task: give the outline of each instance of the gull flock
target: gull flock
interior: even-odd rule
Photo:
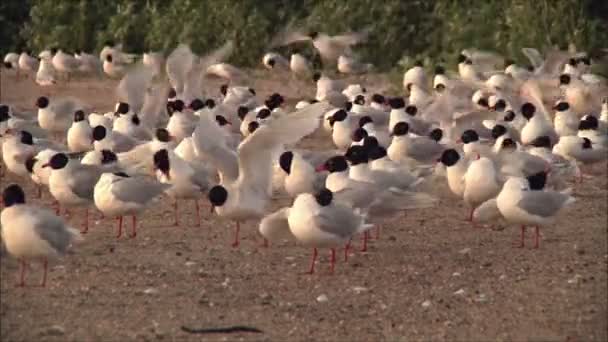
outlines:
[[[35,55],[30,51],[6,54],[3,67],[16,70],[14,77],[32,77],[43,90],[71,80],[74,76],[119,79],[112,112],[93,112],[85,102],[75,97],[43,96],[33,100],[36,112],[18,111],[10,102],[0,105],[0,131],[2,146],[2,177],[12,174],[19,182],[5,186],[2,193],[1,234],[6,251],[21,261],[19,285],[23,286],[27,261],[43,260],[45,285],[48,260],[62,256],[89,231],[89,212],[98,211],[107,219],[116,218],[116,238],[121,238],[130,216],[130,239],[138,235],[137,217],[157,202],[168,198],[173,202],[174,225],[180,225],[179,202],[194,201],[198,226],[201,221],[201,201],[206,200],[216,215],[234,223],[233,247],[239,246],[241,223],[255,222],[266,246],[270,242],[292,239],[314,250],[309,272],[313,274],[318,249],[330,249],[333,273],[337,249],[344,248],[345,260],[354,238],[360,238],[365,252],[372,227],[380,239],[379,226],[384,220],[435,206],[440,196],[432,185],[442,183],[468,206],[467,218],[473,226],[503,220],[522,229],[520,247],[524,247],[526,227],[535,228],[534,248],[540,247],[540,228],[553,226],[560,212],[575,201],[571,187],[585,178],[585,167],[606,161],[608,145],[608,80],[589,71],[594,61],[585,52],[549,50],[543,54],[532,48],[522,49],[531,65],[520,65],[497,54],[473,49],[462,50],[455,65],[436,65],[429,70],[418,60],[403,76],[403,93],[396,97],[374,91],[363,84],[349,84],[330,70],[317,71],[303,55],[295,53],[288,58],[270,51],[261,58],[262,65],[272,73],[287,73],[313,81],[317,90],[314,99],[298,99],[293,110],[278,91],[263,98],[252,86],[248,73],[226,62],[235,47],[231,41],[202,57],[182,43],[168,55],[151,51],[140,56],[124,52],[122,46],[108,41],[98,56],[80,51],[70,54],[54,47]],[[359,61],[352,48],[368,39],[364,31],[333,36],[318,32],[282,32],[272,42],[273,48],[301,41],[310,41],[328,67],[342,74],[368,73],[374,66]],[[297,143],[312,134],[323,135],[335,145],[330,149],[303,149]],[[60,216],[62,211],[84,211],[84,221],[79,230],[72,227]],[[53,210],[33,205],[29,199],[42,196],[41,189],[48,189],[55,202]],[[217,93],[204,94],[203,85],[209,75],[226,80]],[[270,203],[277,198],[291,198],[291,205],[269,212]],[[26,183],[34,183],[38,194],[24,193]]]

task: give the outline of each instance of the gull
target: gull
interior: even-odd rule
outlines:
[[[351,56],[351,47],[363,42],[367,39],[367,31],[345,33],[340,35],[331,36],[325,33],[318,32],[314,31],[307,33],[300,32],[296,30],[286,29],[278,34],[271,42],[271,46],[279,46],[286,45],[301,41],[312,41],[313,46],[320,54],[324,62],[331,64],[335,64],[340,55]]]
[[[243,83],[247,81],[247,77],[246,73],[235,66],[231,64],[227,63],[219,63],[208,66],[205,72],[207,76],[208,75],[214,76],[230,81],[230,83]]]
[[[34,143],[33,137],[28,131],[19,131],[14,133],[9,131],[10,135],[7,136],[2,143],[2,159],[7,169],[11,172],[21,177],[29,177],[29,173],[25,165],[26,160],[37,153]]]
[[[209,190],[209,184],[207,170],[201,167],[197,167],[193,164],[186,162],[173,152],[166,149],[162,149],[153,154],[153,162],[157,180],[161,183],[170,185],[171,187],[165,190],[165,193],[174,200],[175,226],[179,226],[178,199],[192,199],[195,203],[198,227],[201,223],[200,210],[198,199]]]
[[[67,132],[67,143],[68,149],[72,152],[85,152],[90,150],[93,148],[92,143],[92,131],[91,127],[85,117],[85,113],[81,110],[77,110],[74,114],[74,120]]]
[[[102,173],[97,183],[94,188],[94,202],[96,207],[106,216],[113,216],[117,217],[118,225],[118,232],[115,238],[120,238],[122,234],[123,216],[132,215],[132,230],[129,237],[132,238],[136,237],[137,215],[144,211],[158,196],[162,195],[164,191],[171,186],[167,184],[162,184],[154,180],[141,176],[130,176],[123,172],[111,173]]]
[[[120,164],[126,168],[131,173],[139,173],[148,174],[151,176],[154,174],[153,169],[153,164],[151,156],[161,149],[173,149],[175,146],[175,140],[167,130],[163,128],[157,128],[153,140],[139,144],[128,150],[117,154],[118,159]]]
[[[165,63],[165,59],[162,52],[146,52],[148,53],[143,53],[142,58],[142,63],[148,67],[153,71],[153,75],[160,75],[163,67]]]
[[[411,89],[412,85],[416,84],[421,87],[426,87],[428,82],[426,73],[423,67],[423,61],[417,60],[412,67],[407,70],[404,74],[403,81],[403,88],[409,92]]]
[[[289,61],[286,58],[279,54],[274,52],[268,52],[263,56],[262,60],[262,64],[268,69],[282,69],[284,70],[289,69],[290,65]]]
[[[379,144],[385,147],[389,146],[391,142],[391,138],[387,131],[379,129],[375,126],[373,119],[367,115],[360,118],[358,123],[360,128],[364,129],[370,137],[374,137],[378,140]]]
[[[112,130],[100,125],[97,126],[93,127],[92,132],[92,136],[94,141],[93,144],[95,150],[107,149],[117,153],[130,151],[136,146],[141,143],[129,137],[113,131]]]
[[[599,125],[600,121],[593,115],[588,114],[583,117],[579,123],[578,128],[577,136],[587,138],[595,145],[604,148],[608,148],[608,135],[605,133],[599,130],[600,126]]]
[[[352,140],[352,133],[354,129],[354,123],[352,120],[350,115],[344,110],[340,109],[327,119],[330,125],[333,129],[332,134],[332,139],[336,147],[341,150],[345,150],[351,146]]]
[[[521,242],[519,247],[524,247],[525,226],[535,226],[536,229],[534,249],[539,247],[539,231],[541,226],[546,226],[553,223],[557,214],[565,207],[570,205],[575,202],[574,198],[567,194],[555,191],[535,191],[530,189],[530,184],[525,178],[515,177],[511,177],[505,183],[496,200],[497,207],[502,216],[509,222],[521,225]]]
[[[312,193],[319,189],[322,183],[323,179],[318,176],[313,166],[298,153],[293,151],[284,151],[279,158],[279,166],[286,174],[284,181],[284,186],[285,190],[290,197],[295,197],[300,194],[305,193]]]
[[[354,235],[367,231],[374,226],[365,222],[365,216],[357,210],[335,201],[332,192],[325,188],[314,194],[306,193],[298,195],[290,208],[282,208],[273,216],[274,221],[270,231],[274,231],[288,227],[295,238],[303,245],[313,247],[313,254],[309,274],[313,274],[319,248],[331,248],[331,270],[333,274],[336,257],[336,248],[346,245]]]
[[[407,160],[414,160],[420,163],[424,163],[435,162],[445,148],[439,141],[442,139],[443,134],[440,128],[432,130],[428,137],[421,136],[419,137],[413,137],[409,135],[409,125],[405,122],[398,122],[393,127],[391,135],[393,138],[387,150],[388,155],[391,160],[400,163]]]
[[[469,221],[473,222],[473,215],[476,208],[481,204],[497,195],[500,190],[500,183],[494,163],[491,159],[485,157],[481,157],[472,161],[471,161],[464,176],[464,185],[463,200],[469,205],[470,209]]]
[[[269,199],[272,182],[272,168],[273,154],[284,145],[294,143],[317,129],[319,116],[329,108],[329,104],[321,102],[285,116],[273,120],[258,128],[250,135],[240,143],[236,152],[226,146],[226,141],[220,128],[211,118],[202,116],[193,136],[195,149],[199,155],[204,155],[219,171],[221,183],[211,188],[208,194],[208,198],[218,215],[236,221],[235,241],[232,246],[239,246],[239,233],[241,221],[260,218],[263,214]]]
[[[452,192],[454,194],[460,198],[463,198],[465,189],[464,177],[468,168],[469,161],[461,156],[456,150],[451,148],[443,151],[443,152],[439,160],[446,168],[446,176],[449,188]]]
[[[19,66],[19,59],[20,55],[14,52],[10,52],[5,55],[3,62],[5,68],[10,69],[14,69],[18,70]]]
[[[38,85],[45,86],[50,86],[56,84],[55,75],[55,69],[53,66],[52,59],[53,57],[50,51],[46,50],[39,54],[40,61],[35,80]]]
[[[103,71],[102,66],[101,60],[97,56],[93,55],[81,50],[75,50],[74,57],[79,61],[80,65],[77,71],[87,74],[91,74],[96,75],[99,77]]]
[[[361,74],[369,72],[373,67],[373,65],[369,63],[362,63],[353,57],[351,56],[339,55],[337,62],[337,68],[340,73],[349,74]]]
[[[31,51],[23,51],[19,56],[18,64],[20,69],[25,71],[26,75],[31,72],[37,72],[40,62],[37,57],[33,57]]]
[[[36,104],[38,111],[38,122],[41,128],[57,135],[63,135],[70,127],[75,111],[83,109],[83,104],[78,100],[74,98],[56,98],[50,99],[46,96],[42,96],[37,99]]]
[[[572,111],[568,102],[563,101],[559,101],[553,108],[555,111],[554,120],[553,122],[556,134],[560,137],[567,136],[576,135],[579,122],[577,114]]]
[[[81,233],[87,233],[89,225],[89,212],[88,207],[93,204],[93,189],[101,173],[100,169],[94,166],[88,165],[84,165],[75,160],[70,160],[66,154],[62,153],[57,153],[45,164],[42,165],[43,168],[50,167],[52,170],[49,177],[49,190],[51,194],[57,201],[60,206],[67,207],[85,207],[85,222]]]
[[[48,187],[49,183],[49,179],[51,171],[49,168],[44,168],[41,166],[49,162],[50,158],[60,152],[50,149],[43,149],[34,156],[27,159],[25,163],[26,170],[31,174],[31,178],[38,186],[38,198],[41,198],[42,194],[42,186]]]
[[[0,137],[5,134],[6,134],[8,130],[17,131],[21,131],[25,130],[32,134],[34,137],[43,138],[47,137],[47,132],[39,126],[35,118],[31,118],[19,117],[14,113],[8,105],[0,104]]]
[[[463,144],[463,150],[466,157],[471,158],[475,157],[477,155],[488,156],[492,155],[492,148],[489,146],[481,143],[478,133],[472,129],[468,129],[462,133],[460,140]]]
[[[297,76],[304,77],[309,76],[311,73],[312,67],[309,61],[302,54],[294,53],[290,56],[289,67],[293,74]]]
[[[82,239],[78,231],[68,226],[62,219],[51,212],[26,203],[25,195],[20,185],[12,184],[4,189],[2,199],[5,207],[0,214],[1,238],[9,254],[20,259],[21,268],[19,286],[25,286],[25,271],[28,259],[41,259],[44,267],[44,273],[41,284],[42,287],[46,286],[48,263],[49,258],[53,259],[64,255],[72,243]]]
[[[60,48],[54,55],[52,59],[52,63],[54,68],[58,71],[66,74],[68,83],[69,82],[71,73],[72,73],[78,70],[81,64],[80,60],[77,59],[73,56],[69,54],[64,53]]]
[[[571,136],[566,137],[562,137],[557,144],[553,146],[553,153],[562,156],[567,159],[575,162],[575,166],[577,171],[579,182],[583,181],[583,175],[578,164],[592,164],[605,161],[608,156],[608,148],[594,145],[591,140],[585,137]]]

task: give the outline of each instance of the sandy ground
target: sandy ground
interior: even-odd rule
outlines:
[[[533,250],[533,231],[529,229],[526,249],[513,248],[519,237],[519,229],[500,224],[493,229],[472,227],[464,220],[466,209],[462,201],[452,198],[443,187],[437,191],[441,199],[436,208],[415,211],[385,221],[380,239],[372,241],[368,252],[353,251],[347,264],[340,260],[333,275],[329,273],[328,252],[323,250],[314,275],[307,274],[311,251],[288,241],[262,249],[256,223],[246,223],[240,248],[231,248],[232,224],[211,216],[206,208],[202,227],[195,227],[192,201],[181,206],[182,227],[173,227],[170,201],[161,202],[140,217],[138,237],[115,239],[115,220],[100,220],[98,214],[92,215],[92,227],[84,242],[50,268],[47,287],[15,288],[18,262],[3,254],[1,260],[0,334],[2,341],[185,341],[218,340],[296,341],[300,340],[361,341],[463,340],[472,341],[607,341],[607,277],[608,257],[607,234],[607,175],[604,164],[581,185],[575,184],[576,204],[562,215],[557,224],[542,231],[541,249]],[[114,81],[77,80],[48,90],[35,86],[31,79],[16,82],[13,74],[2,71],[0,101],[24,109],[31,109],[38,94],[69,94],[79,97],[98,110],[112,108]],[[312,95],[312,88],[305,83],[275,78],[269,81],[256,81],[255,86],[261,96],[277,90],[291,97]],[[259,328],[263,333],[200,335],[183,332],[182,328],[221,327],[243,325]],[[14,181],[24,185],[32,203],[49,206],[52,200],[46,190],[41,200],[36,199],[33,184],[10,175],[1,179],[1,188]],[[38,283],[42,274],[40,264],[34,263],[26,278],[30,286]],[[312,145],[325,144],[320,133],[305,143]],[[78,212],[68,220],[79,227],[84,217]]]

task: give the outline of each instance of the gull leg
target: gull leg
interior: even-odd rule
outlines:
[[[89,212],[88,208],[85,208],[85,218],[84,227],[81,231],[81,234],[86,234],[88,232],[89,224]]]
[[[39,185],[38,183],[37,188],[37,197],[38,199],[42,198],[42,185]]]
[[[136,230],[137,224],[137,220],[136,215],[132,215],[132,230],[130,236],[129,234],[129,238],[135,238],[137,234]]]
[[[375,239],[379,239],[380,237],[381,226],[379,224],[378,226],[377,224],[376,229]]]
[[[234,240],[231,246],[234,247],[238,247],[240,244],[239,234],[240,230],[240,222],[238,221],[236,221],[236,226]]]
[[[122,232],[123,216],[119,216],[118,218],[117,216],[118,226],[118,232],[116,236],[116,238],[120,238],[122,236]]]
[[[194,199],[195,206],[196,212],[197,222],[197,226],[199,226],[199,228],[201,224],[200,207],[198,199]]]
[[[348,260],[348,255],[352,239],[352,237],[345,246],[344,249],[344,262],[347,262]]]
[[[315,262],[317,257],[317,253],[318,253],[316,246],[313,250],[313,254],[311,263],[310,268],[308,272],[309,274],[313,274],[314,272]]]
[[[25,259],[21,258],[20,261],[20,279],[19,283],[17,283],[16,287],[24,287],[25,285],[25,270],[27,266]]]
[[[537,249],[539,248],[539,243],[540,237],[539,230],[540,232],[540,228],[537,224],[537,226],[535,226],[535,243],[534,248]]]
[[[174,226],[179,226],[179,222],[178,205],[178,201],[179,200],[175,199],[174,206]]]
[[[48,266],[48,259],[45,257],[43,260],[43,277],[42,281],[40,285],[41,287],[45,287],[46,285],[47,276]]]
[[[331,248],[331,257],[330,261],[331,263],[330,268],[332,275],[334,272],[336,257],[336,252],[335,248]]]
[[[362,252],[366,252],[367,250],[367,244],[369,236],[368,230],[367,232],[366,230],[363,235],[363,244],[361,250]]]
[[[522,224],[521,228],[520,245],[519,243],[518,248],[523,248],[525,244],[524,240],[525,236],[525,231],[526,227],[523,225]]]

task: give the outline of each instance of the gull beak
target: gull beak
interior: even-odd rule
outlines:
[[[326,164],[322,164],[322,165],[317,166],[315,169],[316,172],[320,172],[327,171],[327,169],[325,165]]]
[[[457,144],[461,144],[462,142],[462,141],[460,138],[456,140],[456,142]]]
[[[210,207],[210,213],[213,214],[214,212],[215,207],[216,206],[212,205]]]
[[[43,164],[41,167],[44,168],[48,167],[51,165],[48,163]]]

